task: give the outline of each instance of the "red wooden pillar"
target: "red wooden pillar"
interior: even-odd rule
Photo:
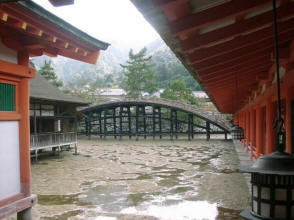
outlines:
[[[255,110],[253,107],[250,111],[250,132],[249,130],[250,134],[250,141],[252,146],[256,146],[256,131],[255,133],[256,128],[256,124],[255,120],[256,120],[255,114]]]
[[[246,115],[246,136],[247,142],[250,141],[250,112],[251,111],[247,110]]]
[[[264,136],[264,125],[263,127],[264,122],[264,118],[265,118],[263,113],[262,110],[261,106],[257,106],[256,111],[256,150],[257,154],[256,156],[258,157],[263,154],[264,150],[264,142],[263,144]]]
[[[21,142],[20,153],[20,157],[21,181],[22,191],[25,196],[29,196],[31,193],[30,182],[31,184],[30,161],[30,124],[29,117],[30,119],[29,110],[29,83],[29,78],[23,78],[20,83],[20,91],[19,89],[21,99],[20,100],[20,110],[23,116],[20,120],[20,126],[19,133]],[[24,66],[29,67],[29,55],[24,52],[18,52],[18,61],[19,65],[23,65]]]
[[[290,87],[292,88],[288,88],[286,92],[286,109],[285,122],[286,140],[286,152],[290,153],[294,153],[292,148],[291,147],[293,144],[293,122],[293,105],[294,91],[294,87]]]
[[[275,137],[274,136],[274,132],[273,128],[275,115],[274,114],[274,105],[270,97],[266,102],[266,154],[270,154],[270,153],[274,152],[275,149],[274,144]]]

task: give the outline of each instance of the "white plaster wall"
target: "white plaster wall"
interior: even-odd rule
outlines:
[[[0,200],[10,197],[21,192],[20,177],[20,172],[19,149],[19,121],[0,121]]]
[[[18,64],[17,63],[17,51],[11,49],[5,46],[2,42],[1,35],[0,38],[0,60],[3,60],[9,62]]]

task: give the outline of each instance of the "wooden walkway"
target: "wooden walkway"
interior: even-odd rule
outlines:
[[[59,153],[65,145],[66,146],[75,145],[75,152],[77,149],[77,133],[75,132],[68,132],[64,133],[50,133],[32,134],[30,140],[31,144],[30,149],[31,152],[35,152],[31,156],[31,157],[35,157],[36,161],[38,158],[38,152],[42,150],[49,149],[53,150],[57,149]]]

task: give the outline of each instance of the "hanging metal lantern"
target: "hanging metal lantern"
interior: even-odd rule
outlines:
[[[294,219],[294,156],[284,152],[275,152],[269,155],[261,156],[252,167],[244,168],[239,169],[242,172],[251,173],[252,195],[252,208],[243,211],[240,215],[245,219],[249,219],[286,220]]]
[[[233,140],[240,140],[244,139],[244,132],[243,128],[237,125],[235,125],[230,131],[231,135]]]

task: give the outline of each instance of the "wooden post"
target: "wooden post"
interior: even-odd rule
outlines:
[[[256,115],[255,110],[253,107],[250,111],[250,141],[252,146],[256,147]]]
[[[267,148],[266,149],[266,153],[268,154],[272,153],[275,149],[274,144],[274,140],[275,140],[273,128],[275,114],[274,116],[274,105],[270,98],[266,101],[266,139],[267,143],[266,144]]]
[[[75,112],[75,119],[74,117],[75,124],[74,128],[76,135],[75,150],[74,155],[75,155],[79,154],[77,152],[77,133],[78,135],[77,126],[77,112]]]
[[[114,107],[112,116],[113,118],[113,130],[115,139],[117,139],[117,133],[116,118],[116,110]]]
[[[131,125],[131,114],[130,107],[129,105],[127,109],[128,113],[128,126],[129,134],[129,138],[130,140],[132,136]]]
[[[89,113],[88,122],[88,139],[91,140],[91,138],[92,132],[91,134],[92,130],[92,123],[91,125],[92,119],[92,112]]]
[[[162,139],[162,126],[161,113],[161,107],[158,108],[159,122],[159,127],[160,139]]]
[[[138,122],[139,124],[138,120],[139,112],[139,107],[140,106],[136,105],[136,139],[138,142]]]
[[[155,110],[155,106],[153,104],[152,109],[152,127],[153,133],[152,131],[153,140],[155,140],[155,131],[156,133],[155,129],[156,127],[155,120],[155,112],[156,114]]]
[[[124,107],[120,106],[120,111],[119,115],[120,123],[120,140],[122,140],[122,116],[123,108]]]
[[[103,128],[104,134],[104,140],[106,140],[107,130],[107,110],[106,109],[102,110],[104,111],[104,130]]]
[[[250,141],[250,112],[251,111],[247,110],[246,115],[246,137],[247,141]]]
[[[21,191],[25,197],[31,196],[31,177],[30,154],[30,120],[29,103],[30,89],[29,78],[22,78],[19,84],[19,98],[20,96],[19,103],[20,108],[19,110],[22,116],[19,121],[19,134],[20,146],[19,150],[20,156],[20,177]],[[18,64],[28,67],[29,65],[29,54],[26,52],[18,52]],[[24,210],[18,214],[18,220],[32,220],[31,212],[31,208],[27,208],[29,209]]]
[[[194,138],[194,116],[195,115],[191,114],[191,136],[193,140]]]
[[[145,106],[142,107],[143,115],[143,119],[144,133],[144,139],[146,139],[146,111]]]
[[[286,103],[285,122],[286,140],[286,152],[293,154],[294,153],[293,144],[293,137],[294,139],[293,132],[293,122],[294,124],[293,115],[293,110],[294,87],[290,87],[292,88],[287,88],[286,93]]]
[[[32,220],[32,213],[31,208],[27,208],[29,209],[26,209],[22,211],[17,213],[17,220]]]
[[[89,131],[88,126],[88,118],[86,118],[84,119],[85,125],[85,131],[87,137],[88,135],[88,129]]]
[[[175,129],[176,135],[176,139],[178,139],[178,123],[177,116],[177,112],[175,109]]]
[[[191,138],[191,114],[188,114],[188,139],[190,142]]]
[[[100,139],[102,139],[102,124],[101,115],[102,111],[99,111],[99,127]]]
[[[262,107],[261,106],[257,106],[256,111],[256,149],[257,155],[255,156],[259,157],[262,153],[263,155],[264,149],[264,142],[263,144],[264,136],[264,115],[262,111]]]
[[[208,121],[206,121],[206,140],[209,141],[210,139],[210,122]]]
[[[37,132],[37,122],[36,109],[36,104],[35,103],[33,104],[34,110],[34,116],[33,114],[34,120],[34,133],[36,136]]]
[[[174,112],[171,108],[170,115],[170,139],[173,140],[173,116]]]

